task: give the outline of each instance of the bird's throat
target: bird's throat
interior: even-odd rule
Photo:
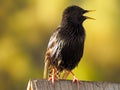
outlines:
[[[68,39],[79,37],[85,35],[85,32],[83,26],[81,24],[77,25],[72,24],[70,23],[65,24],[67,25],[62,26],[60,31],[59,34],[61,38]]]

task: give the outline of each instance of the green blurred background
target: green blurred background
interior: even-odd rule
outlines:
[[[0,90],[26,90],[28,80],[36,78],[42,78],[43,73],[44,59],[44,55],[46,50],[47,44],[52,33],[59,24],[60,23],[63,10],[68,6],[74,4],[90,10],[96,10],[96,12],[92,12],[86,15],[97,19],[95,20],[86,20],[83,24],[86,30],[86,37],[84,55],[82,59],[80,64],[78,65],[74,71],[76,75],[80,80],[99,81],[109,81],[120,82],[120,9],[120,0],[0,0]],[[71,75],[68,79],[72,79]]]

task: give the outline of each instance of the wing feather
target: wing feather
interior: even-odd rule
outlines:
[[[54,32],[49,41],[46,53],[45,57],[45,61],[44,72],[43,78],[46,79],[48,71],[49,65],[50,67],[50,62],[52,62],[52,58],[54,57],[56,52],[58,49],[58,33],[60,29],[60,27],[58,27]]]

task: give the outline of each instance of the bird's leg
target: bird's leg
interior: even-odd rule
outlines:
[[[72,74],[73,78],[73,82],[79,82],[79,80],[78,79],[72,71],[65,70],[65,71],[63,75],[62,79],[66,79],[70,73]]]
[[[79,86],[80,82],[73,72],[71,70],[70,72],[73,76],[73,83],[76,83],[77,85],[78,90],[79,90],[80,87]]]
[[[70,71],[65,70],[63,75],[62,79],[66,79],[70,73]]]
[[[56,70],[57,72],[56,68],[53,68],[52,70],[52,74],[49,76],[48,81],[51,81],[54,85],[54,81],[59,79],[57,78],[56,74]]]
[[[73,82],[75,82],[79,83],[79,80],[78,79],[72,71],[69,72],[73,75]]]

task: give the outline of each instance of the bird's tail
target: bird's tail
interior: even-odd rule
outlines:
[[[43,79],[46,79],[47,77],[48,68],[49,64],[49,60],[46,60],[45,63],[44,68],[44,72]]]

